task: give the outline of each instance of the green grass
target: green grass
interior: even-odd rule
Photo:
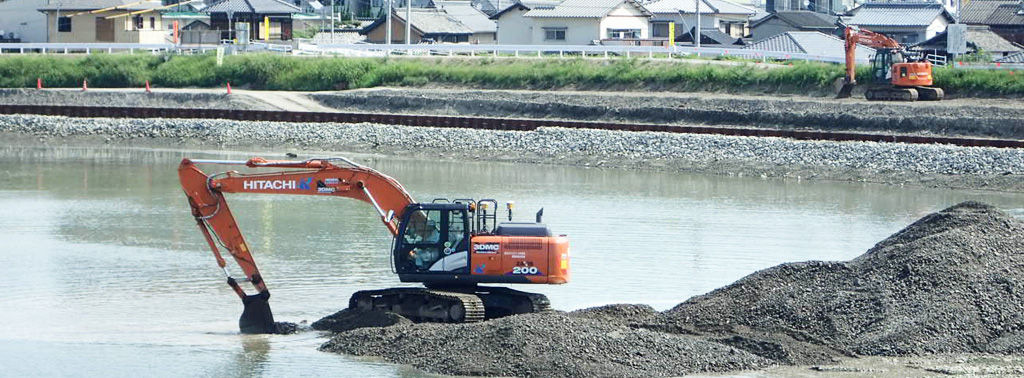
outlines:
[[[217,67],[214,55],[179,56],[123,55],[96,54],[82,57],[20,55],[0,57],[0,88],[34,87],[36,78],[42,78],[47,87],[78,87],[85,78],[92,87],[138,87],[148,80],[158,87],[219,87],[230,81],[233,86],[259,89],[316,91],[384,86],[422,86],[431,85],[513,89],[584,89],[668,91],[677,90],[708,90],[738,92],[801,93],[831,93],[834,81],[843,76],[843,67],[835,64],[800,62],[785,63],[768,69],[759,63],[735,61],[730,64],[698,64],[683,61],[626,59],[594,60],[576,58],[518,59],[490,58],[462,59],[431,58],[417,59],[299,57],[265,54],[250,54],[225,57],[223,65]],[[949,93],[980,96],[1024,96],[1024,72],[996,71],[936,68],[935,84]],[[857,70],[860,78],[869,77],[868,69],[863,67]]]

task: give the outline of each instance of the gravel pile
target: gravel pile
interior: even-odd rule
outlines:
[[[380,357],[390,362],[410,365],[429,372],[454,375],[567,377],[572,376],[671,376],[692,373],[729,371],[764,367],[772,364],[768,360],[732,347],[688,336],[634,329],[554,312],[507,317],[481,323],[453,325],[427,324],[381,328],[364,328],[339,334],[323,345],[320,350],[356,355]]]
[[[311,95],[314,99],[327,106],[343,110],[433,114],[490,116],[679,124],[733,125],[793,129],[836,130],[995,137],[1024,139],[1024,108],[1018,103],[1008,103],[997,106],[959,103],[955,100],[938,103],[921,103],[865,102],[801,99],[786,99],[705,94],[687,96],[634,94],[630,95],[593,93],[564,93],[548,91],[494,91],[464,90],[380,89],[374,90]]]
[[[688,334],[696,333],[719,337],[739,335],[749,341],[786,348],[779,340],[796,340],[848,354],[867,355],[914,355],[963,352],[1024,353],[1024,223],[986,204],[966,202],[925,217],[881,242],[860,257],[847,262],[810,262],[782,265],[752,274],[731,285],[691,299],[666,312],[665,325]],[[790,358],[815,360],[815,356],[798,356],[807,350],[796,350]]]
[[[336,334],[321,350],[363,356],[373,356],[440,374],[519,376],[662,376],[758,368],[774,364],[813,364],[834,362],[836,357],[865,355],[896,356],[979,353],[1024,354],[1024,232],[1024,223],[990,206],[973,202],[966,202],[925,217],[883,241],[856,259],[844,262],[810,262],[785,264],[752,274],[731,285],[690,299],[661,314],[646,305],[610,305],[567,313],[551,312],[507,317],[476,324],[402,324],[380,328],[363,328]]]
[[[259,110],[264,109],[243,96],[227,96],[223,94],[172,92],[160,91],[152,93],[145,93],[141,87],[136,91],[116,91],[94,90],[86,92],[75,90],[45,90],[41,91],[29,89],[0,89],[0,103],[22,105],[64,105],[87,106],[145,107],[185,108]]]
[[[375,327],[386,327],[396,325],[403,325],[412,324],[411,320],[394,313],[375,310],[344,309],[336,313],[323,318],[311,324],[311,328],[316,330],[336,332],[342,332],[360,328]]]
[[[737,170],[758,168],[854,170],[863,173],[906,173],[952,175],[1024,175],[1024,149],[969,148],[940,145],[921,145],[861,142],[798,141],[789,139],[727,136],[544,128],[529,132],[393,126],[374,124],[311,124],[209,120],[76,118],[18,115],[2,115],[0,119],[0,131],[46,136],[100,136],[108,141],[142,138],[159,138],[224,145],[295,145],[306,148],[373,150],[380,148],[397,151],[486,155],[500,160],[524,158],[602,166],[620,166],[630,162],[641,166],[671,163],[683,170],[702,171],[738,166]]]

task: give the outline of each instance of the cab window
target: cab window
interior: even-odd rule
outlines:
[[[404,237],[405,243],[410,244],[435,244],[439,242],[441,237],[441,211],[437,210],[420,210],[410,216],[410,221],[405,230]]]

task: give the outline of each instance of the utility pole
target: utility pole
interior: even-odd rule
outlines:
[[[694,34],[695,46],[698,50],[701,46],[701,16],[700,5],[703,0],[695,0],[696,4],[696,29]],[[698,54],[699,57],[699,50]]]
[[[411,43],[411,4],[412,0],[406,0],[405,31],[405,43],[410,46]]]
[[[392,43],[392,0],[387,0],[386,19],[386,44],[389,45]]]

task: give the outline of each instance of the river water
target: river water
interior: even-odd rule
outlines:
[[[236,151],[140,148],[104,145],[57,146],[9,141],[0,143],[0,355],[1,375],[84,376],[284,376],[311,375],[418,376],[422,373],[403,367],[316,351],[326,337],[314,331],[284,336],[245,336],[236,334],[241,305],[226,284],[196,227],[178,183],[175,168],[182,157],[244,159],[256,155],[279,159],[282,151]],[[364,155],[348,155],[399,180],[421,202],[438,197],[483,197],[516,201],[519,220],[529,220],[541,206],[553,231],[571,237],[573,278],[569,285],[517,288],[548,294],[555,309],[570,310],[609,303],[645,303],[664,310],[692,296],[730,283],[757,270],[788,261],[850,259],[921,216],[968,199],[989,202],[1021,216],[1024,195],[895,187],[864,184],[769,180],[574,167],[474,162],[443,162]],[[352,291],[400,285],[388,266],[389,235],[368,204],[344,199],[259,195],[228,197],[273,294],[271,303],[278,321],[313,321],[345,307]]]

